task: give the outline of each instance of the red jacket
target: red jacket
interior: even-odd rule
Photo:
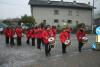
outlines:
[[[79,29],[76,34],[76,35],[78,42],[81,42],[82,41],[82,37],[83,37],[87,34],[85,32],[81,32]]]
[[[56,36],[56,29],[52,29],[53,35],[55,38]]]
[[[70,34],[65,31],[66,32],[61,32],[59,36],[61,43],[64,43],[66,40],[70,38]]]
[[[16,28],[16,31],[15,29],[17,36],[18,37],[22,37],[22,28]]]
[[[54,37],[54,33],[52,29],[48,30],[47,31],[49,35],[49,37]]]
[[[68,29],[67,27],[67,31],[70,33],[71,33],[72,29],[70,26]]]
[[[36,29],[31,29],[31,36],[32,38],[36,38],[36,33],[35,35]]]
[[[13,38],[11,37],[13,37],[15,33],[13,29],[11,27],[9,30],[9,37]]]
[[[43,29],[40,28],[36,29],[36,38],[42,38],[42,30]]]
[[[31,30],[27,30],[26,33],[26,37],[29,38],[31,37]]]
[[[44,44],[48,44],[49,42],[48,41],[49,35],[47,30],[43,30],[42,35],[42,39]]]
[[[10,28],[5,28],[4,31],[5,36],[9,37],[10,36],[9,29]]]

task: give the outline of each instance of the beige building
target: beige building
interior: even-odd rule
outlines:
[[[31,15],[34,16],[35,20],[36,20],[37,24],[39,24],[44,20],[46,20],[46,24],[53,25],[57,25],[55,26],[60,25],[67,24],[72,26],[76,26],[76,24],[80,23],[84,23],[87,25],[85,26],[91,27],[92,19],[92,9],[93,7],[88,4],[82,3],[77,3],[76,1],[72,2],[64,2],[63,0],[61,1],[57,1],[43,0],[30,0],[29,3],[31,7]]]

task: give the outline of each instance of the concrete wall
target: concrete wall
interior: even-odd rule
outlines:
[[[41,7],[31,7],[31,9],[32,17],[33,15],[38,25],[40,23],[44,20],[48,21],[46,23],[50,25],[59,25],[57,24],[62,25],[65,23],[67,23],[68,20],[72,20],[72,23],[69,25],[75,26],[76,25],[76,21],[78,21],[78,23],[84,23],[88,26],[91,26],[92,18],[91,20],[92,16],[92,11],[91,10],[77,9],[62,8],[55,8]],[[54,14],[54,10],[58,10],[59,12],[59,14],[57,15]],[[54,19],[58,19],[59,21],[59,23],[54,23]],[[72,12],[72,16],[69,15],[69,10],[73,11]]]

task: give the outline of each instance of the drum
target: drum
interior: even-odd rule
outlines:
[[[71,45],[71,41],[69,40],[67,40],[63,43],[68,46]]]
[[[49,37],[48,40],[51,47],[52,48],[54,48],[55,42],[55,38],[53,37]]]
[[[88,38],[86,37],[82,37],[82,42],[84,43],[88,42]]]
[[[49,37],[48,39],[49,43],[53,43],[54,41],[54,37]]]
[[[51,48],[54,48],[55,44],[55,42],[51,44],[50,43]]]

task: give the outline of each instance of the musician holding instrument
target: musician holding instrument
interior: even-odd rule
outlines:
[[[49,40],[49,46],[50,44],[51,48],[54,48],[55,44],[56,34],[56,29],[50,26],[47,30],[49,35],[48,42]]]
[[[49,36],[49,31],[47,31],[51,29],[49,28],[51,27],[47,26],[42,33],[43,44],[45,45],[45,54],[46,56],[50,55],[51,47],[49,44],[49,40],[48,42]]]
[[[38,26],[36,30],[38,30],[36,32],[37,44],[37,48],[40,49],[41,49],[42,39],[42,30],[41,26]]]
[[[26,42],[29,46],[30,43],[31,35],[31,29],[29,27],[26,31],[26,40],[27,38]]]
[[[70,38],[70,34],[68,33],[66,28],[64,28],[63,27],[62,32],[61,31],[59,37],[62,44],[62,53],[66,53],[66,48],[70,43],[71,45]]]
[[[78,47],[78,51],[81,52],[82,47],[85,42],[86,41],[88,41],[83,39],[86,38],[85,27],[81,25],[80,25],[76,33],[76,36],[79,44]]]

